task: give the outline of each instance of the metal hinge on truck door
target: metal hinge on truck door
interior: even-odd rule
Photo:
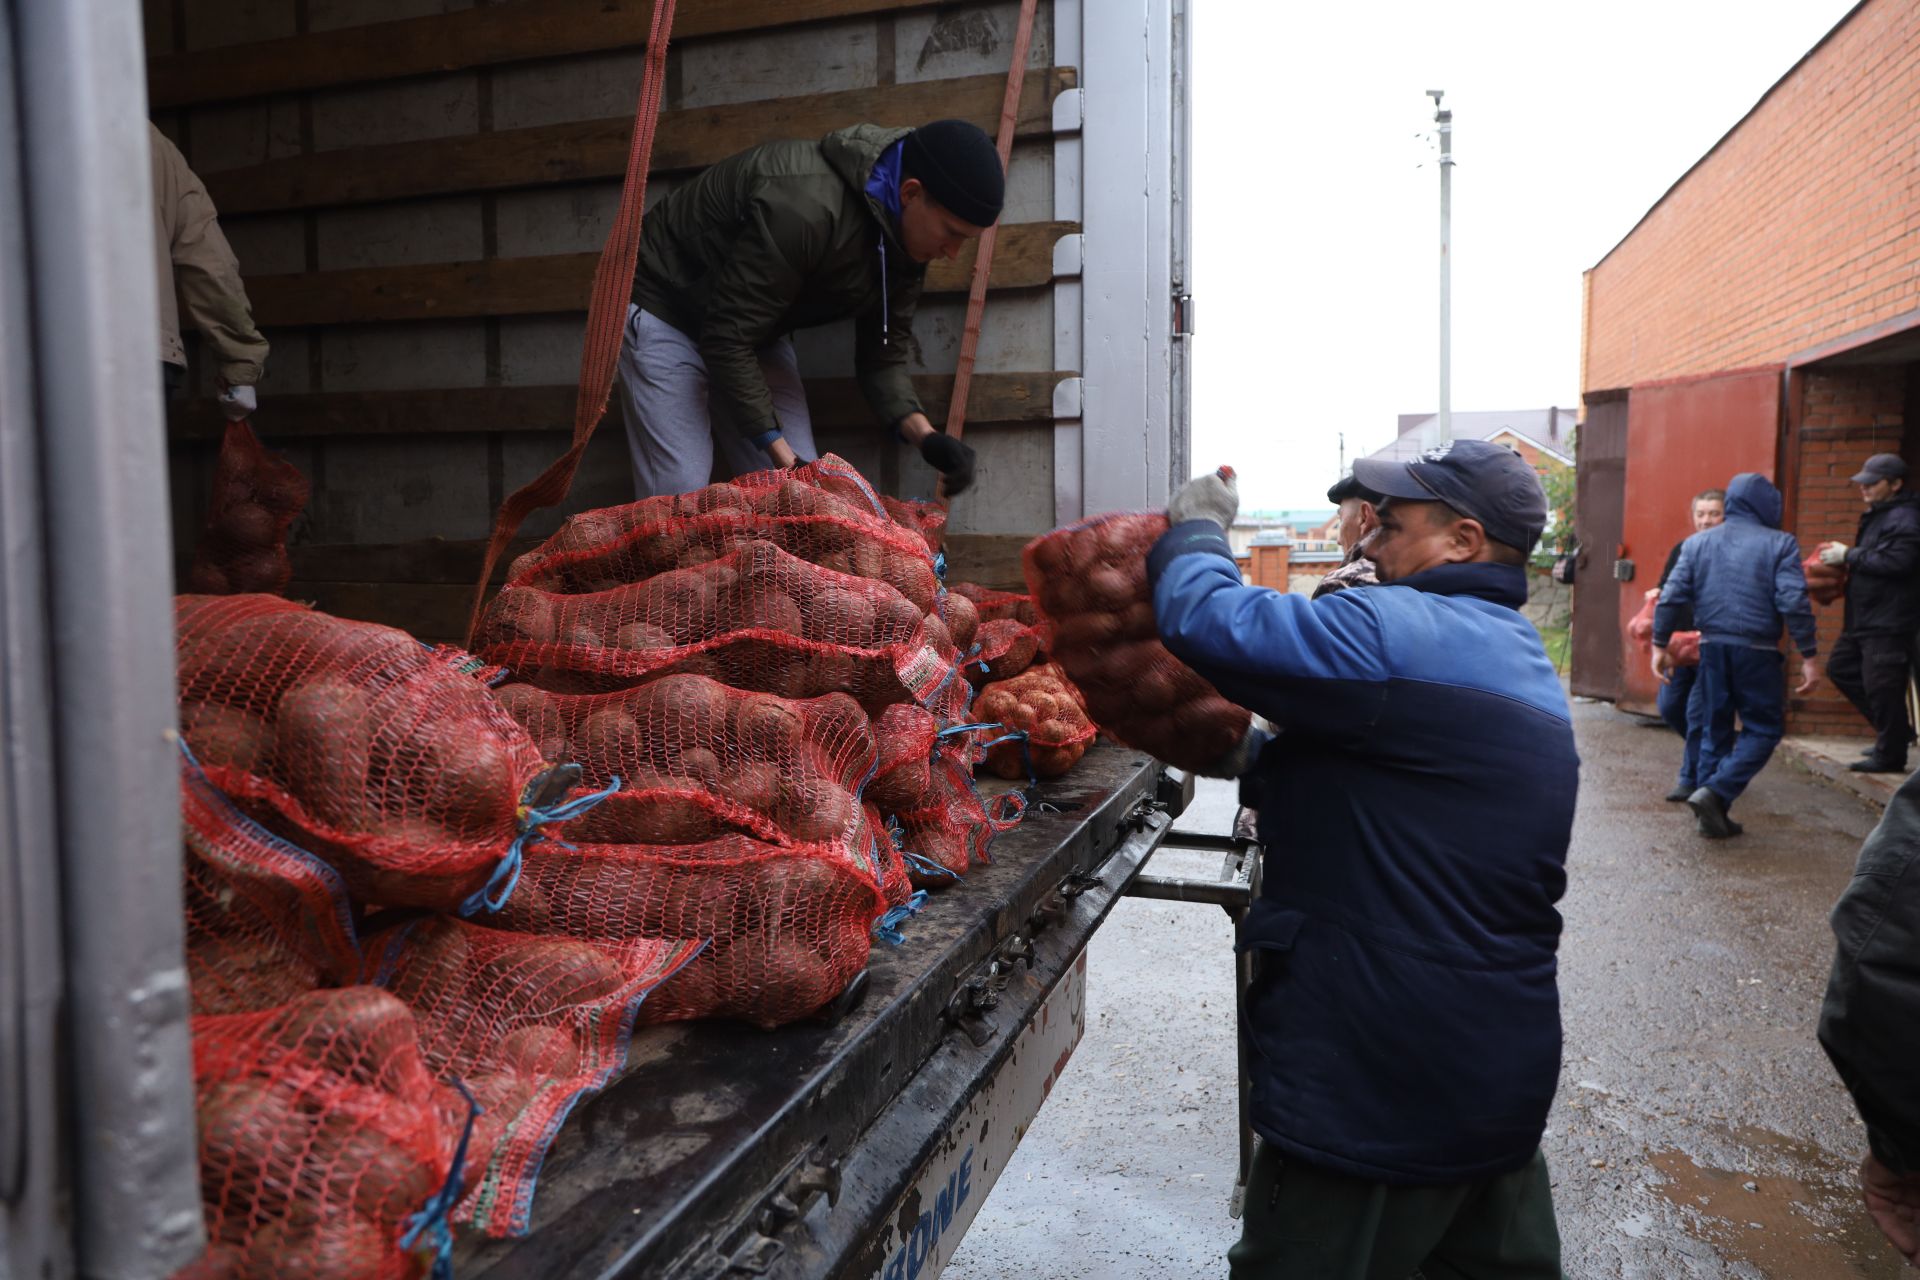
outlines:
[[[1195,300],[1191,293],[1182,292],[1173,296],[1173,319],[1172,328],[1175,336],[1192,336],[1195,331]]]
[[[736,1221],[731,1228],[706,1238],[670,1269],[669,1274],[710,1280],[767,1275],[787,1250],[779,1237],[786,1228],[806,1215],[819,1198],[824,1197],[829,1208],[838,1204],[841,1190],[841,1166],[837,1160],[828,1160],[825,1148],[818,1143],[788,1164],[742,1219]]]

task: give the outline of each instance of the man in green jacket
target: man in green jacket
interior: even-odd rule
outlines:
[[[1004,177],[993,141],[970,122],[943,119],[913,130],[857,124],[817,140],[766,143],[720,162],[648,213],[619,368],[620,397],[638,497],[685,492],[708,484],[717,446],[728,475],[791,465],[817,456],[790,332],[853,317],[857,379],[876,417],[944,474],[949,495],[963,491],[973,479],[974,452],[932,425],[914,392],[908,364],[915,349],[910,328],[929,261],[954,257],[998,218],[1004,198]]]

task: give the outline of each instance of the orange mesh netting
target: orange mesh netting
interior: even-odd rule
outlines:
[[[1018,791],[989,800],[975,788],[972,771],[975,760],[988,745],[981,739],[985,730],[972,726],[957,726],[942,739],[930,762],[930,783],[918,807],[891,815],[899,825],[901,851],[915,888],[938,889],[955,882],[971,868],[990,864],[989,847],[995,835],[1017,824],[1027,801]]]
[[[1039,621],[1039,615],[1030,596],[1026,594],[994,590],[971,582],[951,583],[950,590],[954,595],[967,598],[974,605],[981,623],[1009,619],[1032,625]]]
[[[1158,637],[1145,571],[1146,554],[1168,525],[1164,513],[1107,515],[1083,521],[1031,541],[1022,552],[1026,583],[1048,629],[1050,654],[1084,696],[1091,719],[1114,738],[1179,768],[1200,769],[1215,763],[1243,737],[1252,718],[1167,650]]]
[[[251,821],[213,788],[199,768],[183,756],[182,783],[187,954],[192,1010],[197,1015],[255,1012],[276,1006],[317,987],[353,982],[361,962],[343,881],[330,866]]]
[[[1802,564],[1807,583],[1808,594],[1815,603],[1824,606],[1833,604],[1844,597],[1848,580],[1848,570],[1845,565],[1828,565],[1822,562],[1817,552],[1804,560]]]
[[[887,913],[886,868],[880,850],[863,841],[850,844],[783,844],[730,834],[698,845],[580,844],[576,847],[540,846],[528,850],[522,883],[495,923],[507,929],[612,943],[641,939],[711,938],[711,945],[656,992],[641,1011],[642,1022],[728,1016],[772,1028],[808,1014],[835,998],[865,966],[876,922]]]
[[[774,842],[849,843],[860,839],[859,792],[875,768],[875,745],[867,717],[851,697],[837,692],[809,700],[788,700],[768,693],[739,691],[701,675],[669,675],[628,692],[597,695],[550,694],[526,683],[503,686],[494,693],[545,750],[580,762],[589,789],[620,785],[606,801],[568,826],[568,839],[606,843],[694,844],[734,831]]]
[[[246,420],[228,422],[215,466],[211,503],[188,577],[189,588],[196,593],[216,595],[254,592],[281,593],[291,580],[292,570],[285,543],[288,529],[308,503],[309,482],[293,464],[266,451]]]
[[[532,1198],[541,1161],[571,1108],[584,1096],[599,1089],[623,1064],[636,1013],[656,987],[698,951],[700,944],[671,937],[591,942],[502,931],[443,916],[432,916],[394,927],[367,940],[368,979],[395,996],[412,1012],[425,1065],[438,1077],[461,1080],[481,1108],[466,1156],[466,1192],[452,1216],[494,1235],[523,1234],[529,1227]]]
[[[823,568],[780,549],[721,517],[676,521],[660,536],[674,543],[708,534],[713,540],[749,538],[706,562],[584,595],[557,594],[529,586],[509,586],[492,603],[479,631],[483,656],[549,688],[585,691],[619,690],[667,673],[710,676],[739,687],[799,698],[846,691],[872,710],[906,698],[931,696],[957,660],[943,623],[885,582]]]
[[[202,1191],[210,1244],[207,1254],[179,1274],[197,1280],[316,1277],[396,1280],[421,1274],[411,1246],[433,1247],[444,1236],[444,1210],[434,1206],[444,1192],[458,1192],[461,1173],[454,1167],[472,1108],[456,1088],[435,1081],[417,1047],[415,1019],[394,996],[365,985],[298,995],[279,1008],[253,1013],[193,1018],[192,1029]]]
[[[1059,668],[1046,663],[1009,679],[995,680],[984,686],[973,707],[976,718],[1023,732],[1026,749],[1023,753],[1020,741],[998,743],[987,748],[985,765],[1001,778],[1056,777],[1066,773],[1083,755],[1098,731],[1087,716],[1077,690],[1073,689]]]
[[[551,817],[542,808],[574,781],[570,770],[547,768],[532,741],[469,669],[478,664],[458,650],[430,648],[391,628],[337,619],[271,596],[176,597],[179,711],[182,734],[215,786],[254,819],[335,866],[357,899],[383,905],[478,910],[508,891],[520,850]]]
[[[882,496],[880,500],[887,514],[896,524],[919,533],[932,553],[939,554],[944,543],[948,514],[946,508],[936,503]]]

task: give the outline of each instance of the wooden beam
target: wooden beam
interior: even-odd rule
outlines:
[[[623,117],[402,143],[332,150],[205,174],[203,180],[222,217],[623,177],[632,121]],[[986,128],[996,125],[1006,78],[988,75],[857,89],[665,112],[660,117],[650,173],[702,168],[756,144],[780,138],[817,137],[858,120],[909,125],[940,117],[968,118]],[[1015,136],[1046,136],[1052,129],[1051,102],[1058,92],[1077,83],[1073,68],[1055,68],[1027,73]],[[498,7],[465,11],[494,14]]]
[[[288,439],[524,432],[567,434],[572,430],[576,388],[564,385],[268,395],[255,424],[269,443]],[[982,423],[1051,421],[1053,387],[1072,373],[1043,371],[976,375],[970,395],[970,416]],[[873,421],[853,379],[808,379],[809,403],[817,428],[870,427]],[[170,437],[179,442],[217,441],[224,429],[224,418],[213,400],[174,401],[170,413]],[[952,379],[945,375],[916,375],[915,386],[932,419],[943,420]]]
[[[335,616],[393,626],[429,642],[458,643],[464,635],[474,596],[474,584],[446,584],[327,582],[308,582],[295,578],[283,593],[290,599],[309,601],[323,611]]]
[[[944,548],[948,563],[947,582],[972,582],[992,589],[1026,592],[1020,553],[1034,535],[1018,534],[946,534]]]
[[[520,0],[450,13],[355,26],[337,30],[154,57],[147,62],[151,111],[623,48],[644,48],[650,31],[653,0]],[[672,41],[928,6],[930,0],[678,0],[672,32]]]
[[[269,328],[579,312],[586,311],[599,253],[580,253],[544,256],[260,276],[245,281],[257,325]],[[991,283],[997,289],[1035,287],[1052,282],[1052,249],[1058,238],[1079,229],[1075,223],[1052,222],[1009,225],[1001,229]],[[968,287],[975,255],[971,245],[959,259],[937,261],[928,268],[926,291],[930,294],[964,293]]]
[[[485,539],[457,540],[434,538],[412,542],[384,544],[319,544],[289,546],[294,580],[309,583],[427,583],[472,585],[476,579],[487,543]],[[494,581],[504,581],[508,565],[514,558],[539,545],[543,538],[516,538],[497,564]]]

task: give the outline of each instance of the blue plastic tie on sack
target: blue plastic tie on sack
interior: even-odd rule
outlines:
[[[1026,791],[1037,787],[1039,779],[1033,763],[1029,743],[1029,734],[1022,730],[1012,729],[1005,734],[984,744],[981,749],[985,751],[1009,741],[1019,741],[1022,760],[1028,776]]]
[[[947,576],[947,562],[943,549],[934,554],[934,569],[938,579],[944,582]]]
[[[466,1157],[475,1123],[484,1110],[461,1080],[454,1078],[450,1081],[469,1104],[469,1114],[446,1179],[439,1191],[418,1211],[408,1218],[398,1242],[401,1250],[415,1255],[423,1262],[430,1261],[430,1280],[453,1280],[452,1258],[453,1244],[450,1215],[460,1197]]]
[[[901,849],[903,859],[910,867],[923,875],[932,876],[944,876],[957,881],[961,878],[958,873],[910,850]]]
[[[916,890],[905,903],[889,909],[876,919],[872,927],[875,936],[893,945],[902,945],[906,939],[897,926],[924,908],[929,896],[927,890]]]
[[[460,907],[461,916],[471,916],[483,911],[495,913],[505,906],[518,882],[523,866],[525,850],[547,838],[541,827],[570,820],[594,808],[619,790],[621,782],[616,775],[602,791],[570,800],[547,808],[535,808],[523,803],[519,811],[521,830],[485,885],[467,898]],[[529,787],[529,792],[541,781],[537,778]]]
[[[938,732],[937,737],[942,739],[960,734],[977,731],[1001,729],[1007,727],[1001,722],[975,722],[952,726]]]

